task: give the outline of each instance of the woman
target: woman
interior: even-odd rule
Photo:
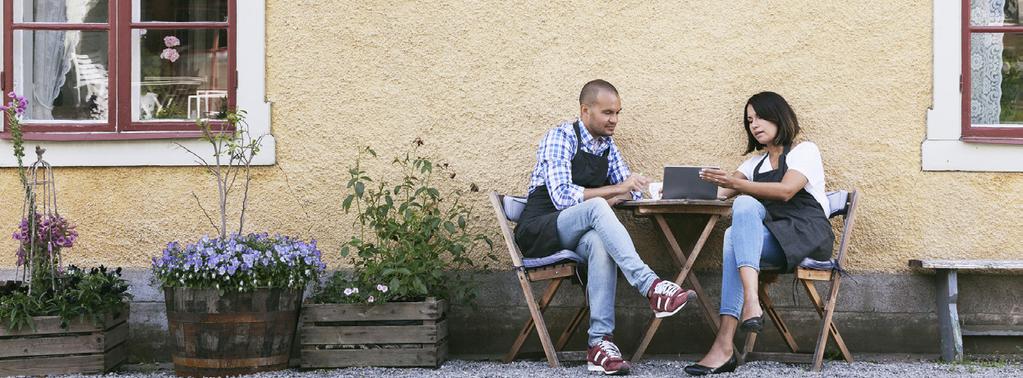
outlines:
[[[744,332],[759,332],[763,327],[763,313],[758,296],[758,276],[761,262],[792,271],[804,257],[827,261],[832,253],[834,235],[826,214],[828,207],[823,166],[819,149],[814,143],[806,141],[792,145],[800,129],[794,111],[781,96],[772,92],[761,92],[751,97],[745,105],[744,124],[748,143],[746,153],[762,151],[743,162],[733,174],[717,169],[701,170],[701,178],[717,185],[719,198],[736,197],[732,209],[732,225],[726,230],[723,251],[722,301],[720,308],[720,327],[712,348],[698,363],[685,368],[686,373],[694,376],[735,371],[737,363],[732,341],[737,328]]]

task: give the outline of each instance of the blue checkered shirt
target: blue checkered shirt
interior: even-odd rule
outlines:
[[[574,121],[562,123],[557,127],[548,131],[541,140],[536,155],[537,162],[531,174],[528,192],[532,193],[538,186],[546,185],[553,203],[559,211],[584,201],[584,188],[572,183],[571,162],[577,149],[578,141],[573,130]],[[580,134],[582,141],[582,149],[589,153],[600,155],[610,148],[608,157],[609,165],[607,176],[611,184],[619,184],[632,174],[611,137],[594,138],[580,121]],[[638,192],[631,192],[633,199],[640,199],[642,195]]]

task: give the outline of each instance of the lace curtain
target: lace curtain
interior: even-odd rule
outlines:
[[[971,75],[971,123],[976,124],[999,124],[1001,111],[1000,100],[1002,96],[1003,40],[1003,34],[997,33],[977,33],[971,35],[971,53],[970,57]],[[971,20],[974,25],[1001,25],[1005,18],[1005,0],[973,0],[971,4]]]

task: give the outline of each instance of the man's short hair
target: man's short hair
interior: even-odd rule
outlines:
[[[616,96],[619,96],[617,89],[610,83],[601,79],[596,79],[585,84],[582,89],[579,97],[580,105],[587,104],[591,104],[596,101],[597,96],[601,90],[607,91],[612,93]]]

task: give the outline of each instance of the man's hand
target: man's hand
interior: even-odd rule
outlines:
[[[609,205],[613,207],[616,206],[624,201],[632,199],[631,195],[625,194],[621,194],[623,195],[618,195],[611,198],[607,200]]]
[[[631,174],[626,180],[619,184],[622,189],[622,195],[631,191],[642,192],[647,189],[650,182],[648,178],[638,174]]]

